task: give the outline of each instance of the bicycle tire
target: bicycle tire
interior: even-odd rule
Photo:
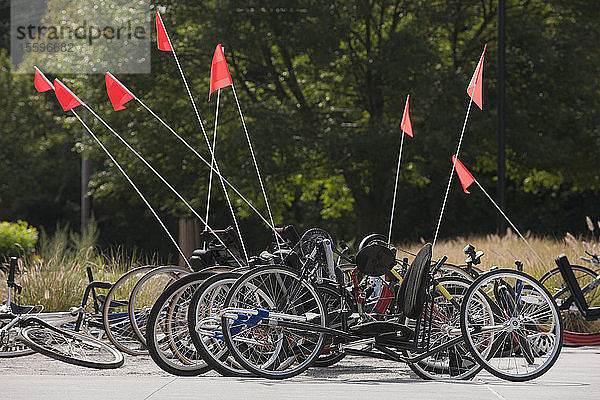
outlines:
[[[338,310],[341,310],[339,291],[331,287],[323,285],[318,285],[316,288],[322,299],[327,311],[327,326],[339,329],[341,328],[341,315]],[[346,353],[332,351],[332,338],[328,336],[326,339],[328,343],[324,348],[323,351],[315,361],[313,366],[323,368],[335,365],[343,359],[346,355]],[[349,297],[352,294],[348,294]],[[334,314],[337,310],[337,314]]]
[[[143,345],[147,347],[145,331],[149,313],[151,308],[165,288],[182,277],[192,273],[189,269],[177,266],[164,266],[153,269],[140,278],[132,290],[129,298],[128,309],[129,319],[134,333],[136,337]]]
[[[325,333],[318,333],[305,329],[288,328],[277,323],[273,326],[269,324],[243,325],[234,326],[231,320],[224,315],[221,320],[225,342],[238,363],[256,376],[273,379],[283,379],[298,375],[310,367],[322,352],[325,341]],[[238,307],[257,309],[287,314],[295,313],[310,317],[311,322],[321,327],[326,327],[326,310],[322,300],[316,289],[307,281],[302,278],[299,271],[283,266],[270,265],[256,268],[241,276],[231,288],[225,302],[225,308]]]
[[[416,363],[407,363],[412,371],[424,380],[470,380],[484,368],[474,360],[464,342],[445,350],[434,354],[429,357]],[[460,308],[456,308],[453,303],[448,300],[437,287],[432,290],[430,301],[433,306],[432,332],[430,338],[430,347],[434,347],[454,338],[451,329],[460,329]],[[439,284],[451,294],[459,304],[473,281],[468,279],[455,276],[448,276],[437,279]],[[484,307],[485,312],[492,313],[491,309],[485,298],[481,298]],[[410,357],[410,352],[406,352]]]
[[[442,278],[448,276],[456,276],[472,281],[482,274],[480,270],[474,267],[471,267],[471,273],[461,266],[454,265],[445,263],[441,266],[436,273],[436,277]]]
[[[112,344],[121,351],[131,355],[143,355],[148,354],[146,347],[138,338],[134,332],[128,307],[131,290],[143,275],[156,267],[154,266],[142,266],[129,271],[118,279],[106,296],[102,309],[102,318],[106,335]]]
[[[193,343],[204,360],[213,370],[224,376],[246,377],[253,375],[238,364],[230,353],[224,340],[218,337],[218,333],[222,331],[220,318],[209,327],[207,326],[202,333],[196,329],[198,323],[211,317],[216,318],[223,307],[224,301],[230,288],[242,274],[236,273],[221,273],[208,278],[199,286],[190,302],[188,314],[188,326]]]
[[[481,365],[494,376],[511,381],[522,382],[537,378],[549,370],[560,356],[563,340],[563,326],[558,306],[546,288],[534,278],[522,272],[507,269],[489,272],[476,279],[465,294],[461,308],[461,330],[470,352]],[[475,314],[477,306],[473,300],[477,296],[485,296],[492,304],[494,311],[494,320],[478,320]]]
[[[4,331],[0,338],[0,358],[11,358],[29,355],[35,353],[35,351],[28,347],[19,337],[18,327],[14,326]],[[2,315],[0,318],[0,329],[18,316],[12,315]]]
[[[575,306],[568,309],[562,309],[561,314],[563,319],[565,332],[564,335],[564,344],[572,346],[596,345],[600,344],[600,321],[587,321]],[[540,282],[549,290],[559,305],[567,299],[571,295],[557,267],[545,273],[540,279]],[[594,282],[598,275],[594,270],[580,265],[571,265],[577,281],[582,289],[591,282]],[[598,306],[600,302],[600,287],[597,287],[592,290],[584,293],[584,297],[589,306]]]
[[[46,323],[38,318],[33,317],[28,319],[23,323],[27,325],[20,332],[21,339],[31,348],[37,352],[60,361],[84,367],[100,369],[110,369],[117,368],[123,365],[124,358],[122,353],[103,342],[95,338],[80,333],[59,328]]]
[[[159,297],[150,311],[146,328],[146,341],[149,353],[155,363],[163,370],[177,376],[195,376],[205,373],[211,369],[198,353],[189,336],[187,313],[189,304],[183,304],[178,301],[189,301],[196,290],[204,280],[211,276],[211,274],[197,272],[185,276],[168,286]],[[178,311],[182,311],[186,315],[181,315]],[[174,313],[173,307],[179,309]],[[187,357],[183,358],[185,352]]]

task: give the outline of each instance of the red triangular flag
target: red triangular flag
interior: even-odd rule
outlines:
[[[413,134],[411,122],[409,114],[409,99],[410,95],[407,95],[407,97],[404,111],[402,119],[400,126],[402,131],[411,137],[413,137]]]
[[[61,82],[57,79],[54,80],[55,93],[58,100],[64,110],[67,111],[72,109],[82,104],[81,100]]]
[[[453,166],[455,162],[455,169],[457,173],[464,191],[467,194],[471,194],[467,189],[475,180],[471,173],[465,167],[453,154],[452,158]]]
[[[483,73],[484,59],[485,51],[488,43],[486,43],[483,51],[479,61],[467,89],[467,93],[478,106],[482,110],[482,103]]]
[[[55,89],[51,83],[38,68],[34,66],[35,70],[34,86],[38,92],[44,92]]]
[[[211,67],[210,85],[209,94],[209,102],[211,93],[219,89],[229,86],[233,84],[228,67],[226,62],[221,44],[217,44],[213,57]]]
[[[156,19],[157,41],[157,46],[159,50],[164,51],[173,51],[169,38],[161,18],[159,13],[157,11],[156,15]]]
[[[106,85],[107,93],[115,111],[117,111],[125,109],[124,104],[136,97],[120,82],[108,71],[105,76]]]

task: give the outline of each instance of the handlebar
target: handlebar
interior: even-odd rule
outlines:
[[[591,257],[593,258],[591,260],[583,257],[581,257],[582,260],[593,263],[598,264],[600,264],[600,256],[596,254],[590,253],[589,251],[585,250],[585,253]]]
[[[432,277],[437,271],[447,260],[448,259],[447,256],[444,256],[438,260],[431,269],[430,275],[431,273]]]
[[[9,271],[7,279],[7,283],[10,287],[14,284],[15,272],[18,261],[17,257],[11,257],[10,260]]]

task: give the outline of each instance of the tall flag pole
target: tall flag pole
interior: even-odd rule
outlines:
[[[279,235],[277,231],[243,194],[230,182],[221,174],[219,170],[208,161],[169,125],[151,109],[146,104],[121,82],[109,72],[106,73],[107,87],[107,91],[114,109],[124,109],[124,104],[119,100],[125,100],[125,103],[130,100],[134,99],[156,119],[183,144],[193,153],[197,156],[199,160],[212,170],[226,185],[236,193],[269,228],[273,231],[275,235]],[[131,96],[120,96],[126,92]]]
[[[167,51],[172,53],[183,82],[195,113],[197,120],[199,124],[212,158],[214,159],[214,166],[217,172],[219,172],[218,164],[212,153],[212,148],[202,120],[200,116],[194,99],[188,84],[187,80],[179,62],[177,55],[170,39],[159,12],[156,12],[157,45],[158,49],[162,51]],[[234,222],[246,260],[248,261],[248,256],[240,230],[235,215],[233,217]],[[227,191],[222,181],[221,181],[228,206],[231,212],[233,208]]]
[[[401,159],[403,147],[404,138],[405,134],[409,135],[412,139],[413,135],[411,122],[409,112],[409,101],[410,95],[407,95],[407,97],[402,119],[400,126],[402,132],[401,135],[401,140],[396,174],[394,190],[390,220],[388,238],[388,244],[392,245],[391,244],[392,231],[394,215],[396,199],[397,195],[397,190],[399,178],[399,173],[401,165]]]
[[[86,130],[103,150],[140,197],[167,235],[179,253],[183,258],[190,269],[192,269],[184,254],[177,242],[166,227],[162,220],[146,198],[109,151],[76,112],[73,107],[69,109]],[[35,87],[38,92],[45,92],[51,90],[55,90],[54,86],[37,67],[34,66],[35,70],[35,76],[34,83]]]
[[[457,158],[459,155],[470,111],[473,102],[475,102],[480,109],[482,109],[482,95],[484,59],[485,51],[487,47],[487,43],[486,43],[478,63],[471,80],[467,88],[467,93],[470,98],[462,129],[457,148],[455,153]],[[432,249],[435,247],[446,203],[452,181],[454,166],[453,164],[453,168],[450,172],[450,175],[444,197],[432,245]]]
[[[225,190],[225,185],[232,189],[272,231],[274,235],[282,240],[280,235],[277,231],[242,193],[220,173],[216,161],[213,163],[209,162],[168,124],[150,108],[146,104],[121,82],[108,71],[106,75],[107,93],[115,110],[125,109],[124,104],[130,100],[134,99],[156,119],[193,153],[218,177],[222,185],[227,199],[229,199],[227,190]],[[232,216],[235,215],[229,200],[227,202],[229,206]],[[234,217],[234,223],[238,230],[237,221]],[[241,237],[239,230],[237,234]]]
[[[205,220],[206,218],[206,224],[208,224],[209,218],[210,205],[212,185],[213,175],[213,170],[215,162],[215,157],[217,137],[217,131],[220,101],[221,89],[218,90],[217,98],[215,114],[215,119],[213,135],[213,140],[211,154],[211,166],[209,176],[209,181],[207,198],[206,211]]]
[[[230,86],[231,86],[234,97],[240,117],[251,155],[263,196],[271,223],[274,227],[274,222],[271,210],[266,193],[254,151],[241,108],[229,70],[227,64],[222,47],[219,43],[215,49],[211,66],[211,75],[209,93],[209,99],[210,101],[210,96],[215,90]],[[281,254],[281,247],[279,239],[276,234],[275,238],[278,248]]]
[[[142,156],[109,125],[85,103],[82,101],[69,89],[59,80],[55,79],[54,85],[55,89],[55,93],[64,110],[66,111],[79,105],[83,106],[110,131],[114,135],[137,157],[167,186],[198,219],[204,223],[203,219],[176,189]],[[230,252],[240,266],[244,265]],[[184,255],[184,260],[189,264]]]
[[[455,170],[458,176],[464,191],[466,194],[470,194],[468,187],[474,183],[479,187],[484,194],[492,203],[495,207],[525,243],[546,269],[548,268],[542,259],[525,238],[508,217],[482,186],[473,176],[456,156],[452,156],[453,170]]]

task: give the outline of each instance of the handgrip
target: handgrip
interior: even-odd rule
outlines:
[[[448,260],[447,256],[444,256],[438,260],[431,269],[430,272],[432,276],[435,275],[435,274],[440,267]]]
[[[14,284],[14,282],[15,272],[18,261],[17,257],[11,257],[10,260],[9,271],[7,281],[7,283],[10,287],[10,285]]]
[[[92,283],[94,280],[91,267],[88,266],[86,269],[87,275],[90,283]]]

